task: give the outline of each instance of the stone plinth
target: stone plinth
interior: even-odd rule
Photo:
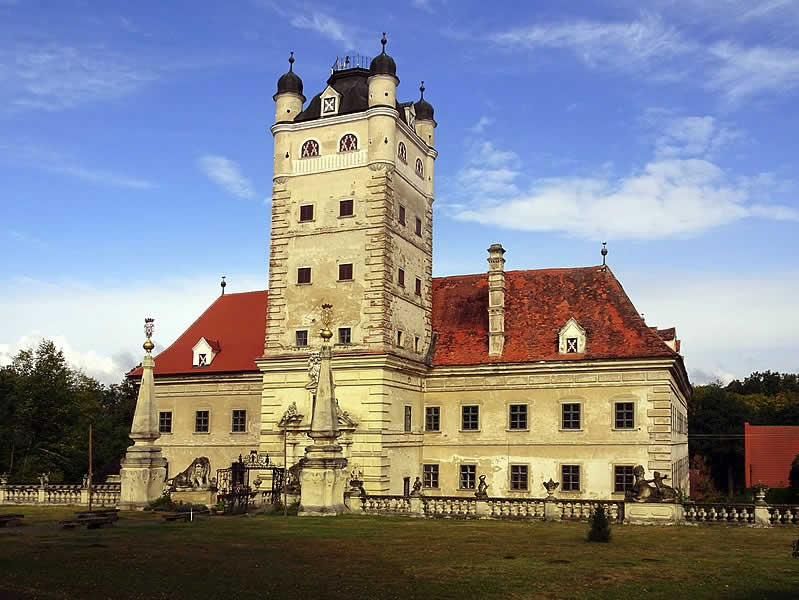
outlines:
[[[301,474],[301,492],[299,516],[335,516],[348,512],[344,502],[344,494],[349,482],[349,475],[346,471],[347,460],[341,456],[341,446],[334,444],[328,445],[311,445],[306,450],[306,461],[303,466]]]
[[[216,505],[216,492],[206,489],[178,489],[170,493],[171,500],[176,503],[193,504],[201,504],[210,508]]]
[[[684,509],[682,505],[678,504],[664,503],[640,503],[626,502],[624,519],[625,523],[636,524],[657,524],[662,525],[679,524],[685,521]]]
[[[142,510],[150,503],[162,496],[166,473],[167,460],[162,457],[160,448],[152,446],[131,446],[122,462],[120,473],[121,481],[120,510]]]

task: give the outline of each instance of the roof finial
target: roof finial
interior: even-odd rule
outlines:
[[[424,92],[425,90],[424,82],[422,79],[420,87],[421,99],[423,99]]]
[[[602,266],[605,267],[606,265],[606,257],[608,253],[607,246],[606,248],[607,242],[602,242],[602,246],[603,246],[601,250],[602,260]]]
[[[148,316],[145,320],[144,331],[146,336],[146,340],[143,345],[143,347],[147,353],[149,355],[154,348],[154,343],[150,340],[153,334],[154,328],[154,318]]]
[[[221,290],[221,295],[224,296],[225,292],[226,283],[225,279],[227,278],[223,275],[221,278],[221,282],[220,285],[222,292]]]
[[[320,332],[320,336],[323,340],[326,345],[332,337],[333,334],[331,329],[332,325],[332,305],[328,303],[324,303],[322,306],[322,328]]]
[[[383,35],[381,41],[382,47],[382,54],[386,54],[385,45],[386,47],[387,41],[386,36],[386,32],[383,32]]]
[[[290,52],[290,57],[288,60],[288,61],[290,65],[289,72],[293,72],[293,64],[295,61],[294,57],[293,56],[293,51]]]

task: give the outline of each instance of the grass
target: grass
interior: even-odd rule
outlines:
[[[0,529],[0,598],[12,600],[81,598],[146,599],[264,598],[291,599],[493,599],[706,598],[719,599],[796,598],[799,587],[799,560],[791,558],[791,542],[799,537],[799,528],[755,529],[720,525],[658,527],[614,526],[611,544],[586,543],[587,523],[422,520],[385,517],[296,518],[277,516],[205,517],[194,523],[162,523],[159,515],[125,512],[113,528],[64,530],[56,524],[79,508],[4,507],[0,512],[23,512],[26,516],[22,527]]]

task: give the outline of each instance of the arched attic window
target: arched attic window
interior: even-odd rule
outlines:
[[[420,158],[417,158],[416,161],[416,168],[415,166],[416,173],[419,177],[423,177],[424,172],[423,165],[423,164]]]
[[[319,143],[315,140],[308,140],[304,142],[301,148],[301,158],[315,157],[320,155],[319,148]]]
[[[347,152],[356,151],[358,148],[358,144],[357,137],[353,134],[350,133],[343,135],[339,142],[339,152]]]
[[[400,141],[398,145],[398,156],[403,162],[407,163],[407,151],[404,142]]]

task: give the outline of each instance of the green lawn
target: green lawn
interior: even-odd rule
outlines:
[[[799,598],[799,559],[791,558],[791,541],[799,538],[799,528],[790,527],[767,530],[722,526],[614,527],[611,544],[586,543],[587,524],[565,523],[431,520],[378,517],[305,518],[274,516],[206,517],[195,523],[163,523],[154,515],[125,513],[114,527],[98,530],[63,530],[55,523],[78,508],[1,507],[0,512],[23,512],[26,516],[23,527],[0,529],[0,599],[27,600],[36,598],[181,599],[240,599],[245,598],[306,599],[426,599],[671,598]]]

